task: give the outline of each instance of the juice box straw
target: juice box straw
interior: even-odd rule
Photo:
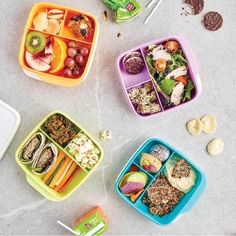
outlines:
[[[159,6],[161,4],[162,0],[159,0],[156,5],[146,19],[145,18],[144,24],[148,23],[149,20],[155,12]]]
[[[151,0],[146,7],[149,8],[157,1],[155,0]]]

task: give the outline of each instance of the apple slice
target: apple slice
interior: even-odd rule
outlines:
[[[49,64],[42,60],[45,59],[45,56],[42,57],[39,57],[35,56],[27,51],[25,53],[25,57],[27,62],[30,67],[38,71],[47,71],[52,67]],[[47,57],[47,54],[46,56]]]

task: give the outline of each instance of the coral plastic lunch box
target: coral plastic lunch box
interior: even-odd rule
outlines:
[[[133,155],[125,166],[120,173],[115,182],[115,189],[117,194],[127,203],[153,222],[160,225],[168,225],[174,221],[183,214],[190,211],[197,201],[203,192],[205,188],[206,184],[206,179],[204,173],[189,159],[183,154],[170,145],[163,141],[157,138],[150,138],[145,141],[137,150]],[[157,215],[152,215],[149,211],[148,207],[143,203],[143,199],[147,190],[152,184],[157,177],[161,174],[165,174],[165,168],[168,161],[176,157],[187,161],[191,166],[196,173],[197,178],[196,179],[195,184],[191,190],[183,196],[171,212],[161,217]],[[129,172],[130,169],[133,165],[137,167],[140,171],[145,173],[148,177],[148,181],[141,195],[133,202],[130,199],[130,198],[122,193],[119,187],[119,183],[124,175]],[[146,153],[150,153],[150,149],[157,144],[161,144],[167,147],[170,151],[170,155],[168,159],[164,162],[160,170],[155,174],[145,171],[140,165],[140,154],[144,152]]]
[[[25,172],[28,183],[46,198],[52,201],[60,201],[64,200],[69,197],[72,193],[76,191],[79,187],[92,173],[97,167],[102,160],[104,155],[103,149],[95,139],[84,129],[79,125],[71,118],[66,114],[60,111],[54,111],[45,117],[32,131],[24,140],[17,149],[15,158],[17,163],[24,172]],[[59,153],[63,153],[67,157],[75,162],[77,170],[79,170],[78,174],[74,177],[72,181],[70,181],[66,188],[61,192],[56,191],[44,182],[42,181],[47,173],[39,175],[34,173],[32,170],[32,164],[23,163],[20,160],[24,148],[29,141],[35,133],[42,133],[46,138],[46,143],[53,143],[57,148]],[[80,134],[86,135],[87,138],[92,141],[94,145],[99,152],[99,158],[96,164],[89,170],[80,164],[75,157],[68,148],[69,144],[73,141],[73,139],[68,142],[69,143],[64,146],[60,144],[51,137],[45,128],[44,124],[49,118],[55,115],[59,115],[65,117],[70,123],[71,121],[74,127],[75,127],[76,137]],[[54,177],[57,173],[57,172],[51,176]],[[50,168],[52,169],[55,167],[53,166]],[[59,160],[59,154],[58,157]]]
[[[99,30],[99,26],[98,22],[95,17],[88,13],[83,11],[55,4],[42,2],[34,5],[32,8],[26,23],[21,43],[19,55],[19,62],[25,74],[34,79],[57,85],[64,86],[76,86],[86,78],[88,74],[91,67],[94,56],[97,43],[98,36]],[[70,41],[74,41],[80,47],[85,47],[89,49],[89,53],[87,57],[85,65],[83,65],[83,69],[77,75],[72,78],[67,78],[64,74],[62,69],[54,73],[50,73],[50,71],[41,71],[34,69],[27,63],[25,54],[26,50],[26,46],[25,46],[27,34],[32,31],[37,31],[44,34],[47,38],[51,37],[52,38],[61,40],[66,43]],[[57,9],[65,12],[61,21],[60,29],[58,33],[45,32],[45,30],[35,29],[33,23],[35,18],[39,12],[45,10],[52,10]],[[91,35],[85,38],[77,37],[68,27],[70,20],[78,15],[82,15],[88,18],[91,22],[93,29]]]
[[[199,70],[198,65],[194,56],[193,52],[188,43],[183,37],[177,36],[171,36],[173,37],[163,38],[145,43],[129,50],[121,54],[117,59],[117,68],[119,76],[125,95],[127,99],[128,103],[133,111],[138,117],[143,118],[147,118],[159,116],[161,113],[165,113],[172,110],[183,107],[189,103],[197,99],[200,94],[202,90],[202,85],[199,74]],[[186,64],[188,71],[189,76],[193,83],[195,88],[193,93],[191,99],[174,106],[166,106],[164,97],[160,93],[157,88],[155,80],[150,71],[147,60],[147,51],[150,46],[163,44],[169,40],[173,40],[177,41],[182,52],[185,58]],[[135,88],[140,88],[147,82],[151,83],[155,92],[157,98],[156,102],[160,107],[160,111],[154,114],[152,113],[143,115],[138,112],[136,106],[132,102],[129,96],[130,91]],[[144,67],[140,73],[134,74],[130,74],[125,70],[124,63],[125,58],[128,54],[138,52],[144,63]]]

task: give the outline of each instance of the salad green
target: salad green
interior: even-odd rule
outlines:
[[[152,77],[158,91],[165,99],[165,104],[168,104],[168,106],[177,105],[182,102],[186,102],[192,98],[195,87],[190,77],[188,69],[188,64],[183,52],[178,42],[174,40],[170,40],[157,45],[152,45],[147,48],[146,62],[150,73]],[[181,84],[181,86],[176,85]],[[183,90],[181,87],[184,87]]]

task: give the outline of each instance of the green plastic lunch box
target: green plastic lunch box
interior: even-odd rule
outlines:
[[[48,115],[40,122],[24,140],[20,145],[17,150],[15,155],[16,161],[20,168],[25,172],[28,183],[40,193],[47,199],[53,201],[62,201],[68,198],[72,193],[76,191],[79,187],[92,173],[103,159],[104,153],[102,148],[98,142],[83,128],[78,124],[70,117],[66,113],[59,111],[54,111]],[[57,147],[59,152],[64,152],[65,156],[70,158],[78,165],[77,169],[81,168],[79,172],[76,176],[62,192],[58,192],[51,188],[42,181],[46,173],[41,175],[36,174],[32,171],[31,164],[27,164],[23,163],[20,159],[24,147],[30,139],[35,133],[42,133],[46,138],[48,142],[53,143]],[[68,149],[68,145],[63,147],[57,142],[52,139],[49,134],[45,131],[44,124],[49,118],[56,114],[58,114],[64,117],[71,122],[74,126],[76,130],[76,135],[81,134],[86,135],[88,139],[92,141],[92,142],[99,152],[99,158],[97,162],[92,169],[88,170],[78,162],[74,156],[70,153]]]

